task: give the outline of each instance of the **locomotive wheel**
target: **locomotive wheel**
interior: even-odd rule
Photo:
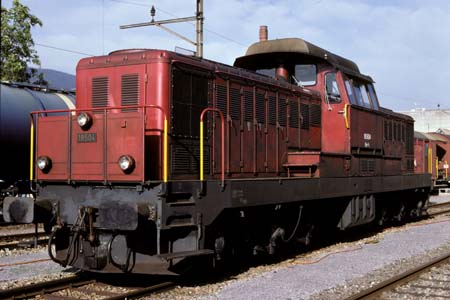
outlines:
[[[388,216],[387,211],[387,210],[384,206],[381,210],[380,215],[377,221],[377,224],[381,227],[385,225],[388,219],[387,214]]]

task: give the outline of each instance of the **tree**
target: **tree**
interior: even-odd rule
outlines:
[[[31,63],[40,67],[40,61],[37,53],[34,47],[34,42],[31,33],[31,28],[37,25],[42,26],[41,20],[35,16],[31,14],[29,8],[21,4],[19,0],[13,0],[13,5],[9,10],[1,6],[1,40],[0,75],[1,80],[7,80],[25,82],[29,82],[30,78],[36,74],[37,70],[30,67],[31,74],[27,72],[27,64]]]

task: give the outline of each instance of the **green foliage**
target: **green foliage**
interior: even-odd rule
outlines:
[[[36,74],[36,69],[31,69],[31,75],[27,71],[27,63],[31,63],[40,66],[40,61],[34,46],[34,42],[31,33],[31,28],[37,25],[42,26],[41,20],[31,14],[28,7],[21,4],[19,0],[13,0],[13,5],[9,10],[1,6],[1,37],[0,76],[1,80],[7,80],[25,82],[29,82],[30,78]]]

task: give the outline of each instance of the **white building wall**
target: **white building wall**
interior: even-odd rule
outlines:
[[[415,120],[414,127],[415,131],[426,132],[436,132],[440,128],[450,129],[450,110],[446,109],[440,110],[436,109],[436,110],[417,108],[419,109],[414,109],[410,111],[404,111],[398,112],[404,114],[411,116]]]

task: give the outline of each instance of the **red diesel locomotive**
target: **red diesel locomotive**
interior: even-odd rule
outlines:
[[[431,182],[429,174],[414,174],[413,119],[379,106],[372,79],[360,73],[356,64],[298,38],[260,41],[252,45],[244,56],[235,60],[235,67],[163,50],[121,50],[104,56],[82,59],[77,66],[77,110],[36,112],[32,116],[35,148],[33,154],[37,201],[9,198],[3,210],[12,219],[20,223],[46,211],[47,221],[55,224],[48,253],[58,263],[96,272],[125,272],[155,274],[179,272],[186,263],[195,257],[209,257],[220,260],[232,259],[234,255],[272,254],[295,243],[308,243],[317,230],[325,228],[347,228],[365,224],[422,215],[427,205]]]

